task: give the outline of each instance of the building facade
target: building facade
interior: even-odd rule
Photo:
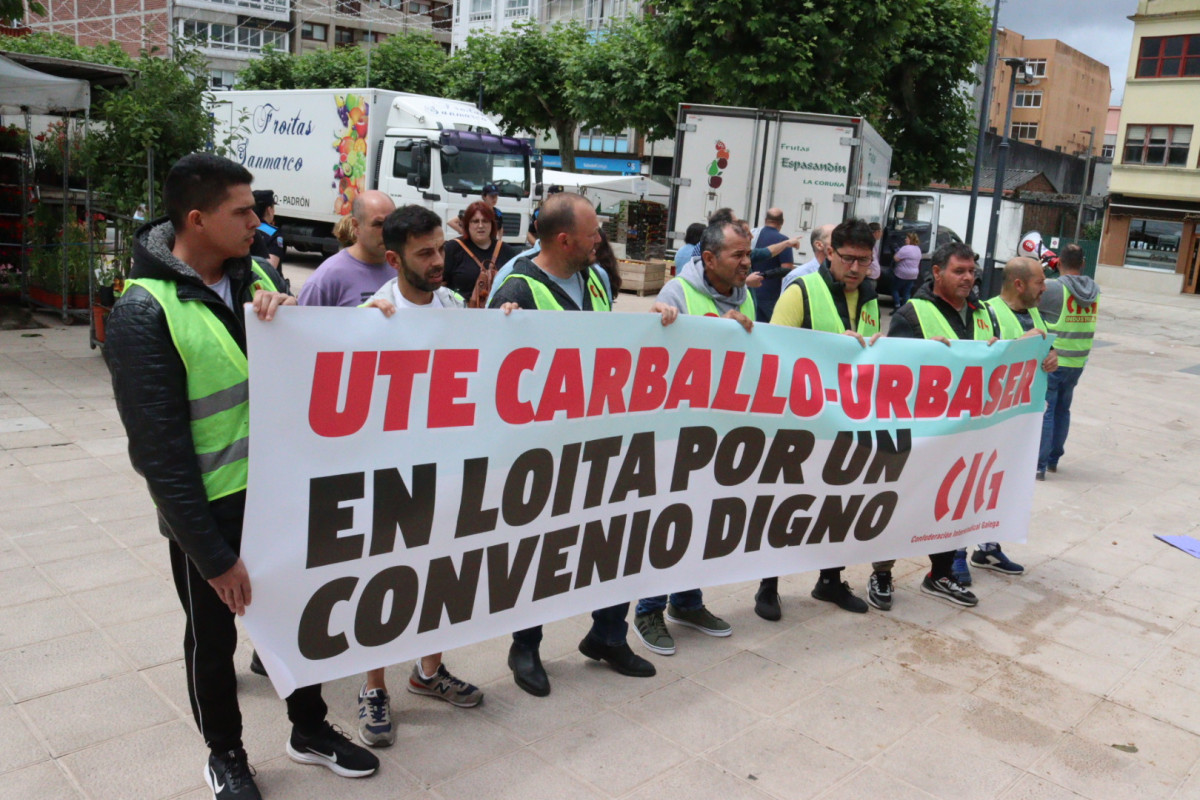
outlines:
[[[260,56],[266,47],[297,53],[343,46],[370,46],[402,31],[426,32],[448,49],[453,21],[453,3],[448,0],[49,0],[46,17],[28,15],[27,21],[34,30],[60,33],[87,47],[115,40],[132,56],[147,48],[157,47],[165,53],[176,36],[195,41],[209,60],[211,84],[216,89],[232,87],[237,73],[251,59]]]
[[[1011,137],[1032,144],[1072,155],[1087,155],[1090,131],[1094,125],[1096,134],[1092,146],[1092,155],[1100,156],[1111,87],[1108,66],[1057,40],[1051,39],[1028,39],[1013,30],[1001,28],[997,32],[997,60],[988,112],[988,130],[1001,134],[1009,101],[1011,69],[1002,59],[1012,57],[1027,59],[1027,72],[1035,79],[1033,84],[1016,86],[1013,101]]]
[[[1099,257],[1106,280],[1136,288],[1196,292],[1200,276],[1200,243],[1195,224],[1200,215],[1200,146],[1193,133],[1200,124],[1200,35],[1200,0],[1139,0],[1137,11],[1130,19],[1135,23],[1129,68],[1114,153],[1110,199]]]

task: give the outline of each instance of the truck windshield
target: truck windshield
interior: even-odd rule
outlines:
[[[495,184],[502,196],[515,198],[528,197],[530,188],[529,163],[531,149],[527,141],[511,137],[473,131],[442,131],[440,141],[443,146],[452,145],[459,151],[452,155],[447,155],[444,149],[440,151],[443,184],[448,191],[469,195],[480,193],[485,184]]]
[[[473,152],[460,149],[455,155],[451,156],[441,153],[441,166],[444,187],[449,191],[467,194],[479,194],[486,184],[495,184],[502,196],[520,198],[528,195],[529,188],[527,158],[524,154]]]

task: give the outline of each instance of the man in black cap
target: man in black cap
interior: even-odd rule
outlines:
[[[272,189],[254,190],[255,210],[261,224],[255,232],[250,254],[268,260],[273,268],[281,272],[281,263],[285,248],[282,236],[275,225],[275,196]]]

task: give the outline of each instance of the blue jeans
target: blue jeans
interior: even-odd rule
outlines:
[[[1070,425],[1070,408],[1073,397],[1073,392],[1083,372],[1083,367],[1060,367],[1047,375],[1046,408],[1044,414],[1037,468],[1038,472],[1045,471],[1048,466],[1056,466],[1063,453]]]
[[[630,603],[627,602],[601,609],[592,612],[593,624],[588,635],[606,645],[615,646],[625,642],[628,626],[626,618]],[[542,639],[542,625],[517,631],[512,634],[514,643],[530,649],[537,649]]]
[[[682,611],[694,610],[703,607],[702,590],[698,589],[694,589],[671,594],[669,598],[671,605]],[[668,601],[668,596],[663,595],[640,599],[636,607],[635,614],[640,615],[664,610]]]
[[[915,279],[905,279],[893,277],[893,298],[894,308],[898,309],[910,300],[914,291]]]

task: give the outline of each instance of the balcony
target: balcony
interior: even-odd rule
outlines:
[[[289,21],[292,6],[291,0],[177,0],[178,5],[189,7],[211,9],[229,12],[235,11],[263,18],[280,21]]]

